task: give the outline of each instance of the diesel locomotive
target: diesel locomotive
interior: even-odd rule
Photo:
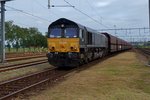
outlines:
[[[100,58],[110,53],[116,52],[119,51],[126,50],[131,48],[131,45],[125,41],[111,35],[107,33],[101,33],[89,28],[72,21],[64,18],[60,18],[49,25],[48,30],[48,36],[47,40],[48,44],[48,52],[47,56],[48,58],[48,62],[52,65],[59,67],[74,67],[84,63],[88,63],[88,62],[98,58]]]

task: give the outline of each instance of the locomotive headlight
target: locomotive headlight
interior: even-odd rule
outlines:
[[[77,51],[77,47],[70,47],[71,51]]]
[[[53,50],[55,50],[55,47],[50,48]]]
[[[70,48],[73,52],[74,48],[74,47],[70,47]]]
[[[64,28],[64,24],[61,24],[61,27]]]
[[[75,46],[74,50],[76,51],[77,49]]]
[[[55,49],[55,47],[53,46],[48,48],[50,49],[48,50],[54,51]]]

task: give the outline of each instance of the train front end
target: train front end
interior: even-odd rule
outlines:
[[[80,48],[79,39],[78,30],[79,30],[78,26],[73,22],[70,21],[62,18],[56,21],[51,24],[50,25],[48,29],[48,36],[47,40],[48,44],[48,53],[47,55],[49,63],[54,66],[61,67],[65,67],[72,66],[70,67],[78,66],[80,58],[79,60],[79,56]]]

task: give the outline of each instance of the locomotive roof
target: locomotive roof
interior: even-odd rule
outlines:
[[[61,18],[51,23],[49,26],[50,27],[61,24],[74,25],[80,28],[84,29],[84,26],[77,23],[73,21],[69,20],[65,18]]]
[[[87,31],[94,33],[98,33],[98,31],[96,31],[90,28],[84,26],[80,24],[73,21],[69,20],[65,18],[61,18],[53,22],[49,25],[49,28],[56,25],[64,24],[73,25],[77,26],[77,27],[82,29],[86,28]]]

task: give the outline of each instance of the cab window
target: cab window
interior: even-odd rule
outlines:
[[[84,30],[80,29],[79,37],[82,39],[83,37],[84,39]]]
[[[60,38],[61,36],[61,29],[59,28],[54,28],[50,30],[50,32],[49,37],[54,38]]]
[[[64,33],[65,37],[68,38],[76,38],[77,36],[77,29],[75,28],[65,28]]]

